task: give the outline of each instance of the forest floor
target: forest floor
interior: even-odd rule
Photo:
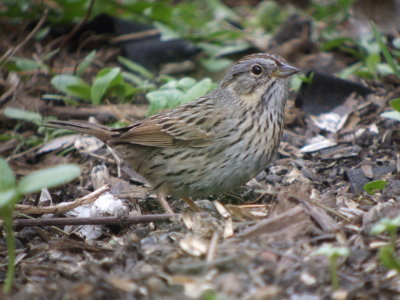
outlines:
[[[16,209],[15,220],[25,219],[27,215],[39,220],[38,226],[27,226],[20,223],[14,227],[17,246],[15,286],[7,298],[14,299],[327,299],[400,299],[400,282],[398,272],[385,267],[379,255],[381,248],[390,245],[390,236],[384,233],[372,234],[370,229],[383,218],[394,218],[400,215],[400,122],[382,116],[383,112],[390,111],[389,100],[400,97],[400,79],[394,75],[364,79],[354,76],[345,80],[331,75],[353,64],[352,59],[340,52],[323,52],[315,48],[315,42],[304,31],[267,50],[284,56],[291,64],[299,67],[311,76],[312,80],[291,91],[286,111],[285,131],[276,157],[267,169],[244,186],[228,194],[212,196],[206,199],[195,199],[205,212],[194,213],[180,199],[170,198],[169,202],[177,214],[174,218],[166,218],[150,186],[94,138],[80,135],[59,135],[50,139],[48,131],[36,123],[7,117],[4,112],[8,107],[16,108],[62,119],[87,119],[91,117],[105,125],[122,119],[131,122],[145,118],[149,104],[143,95],[138,95],[133,104],[104,102],[99,105],[84,104],[68,105],[61,101],[44,100],[43,95],[56,93],[50,82],[52,74],[72,69],[89,53],[90,49],[74,51],[67,47],[62,48],[51,62],[52,73],[47,70],[9,72],[0,78],[0,135],[10,137],[0,144],[0,156],[6,158],[18,178],[47,167],[65,163],[75,163],[81,166],[81,177],[67,184],[38,194],[27,195]],[[117,65],[118,47],[104,44],[98,47],[94,62],[84,72],[87,79],[103,68]],[[20,43],[32,27],[16,26],[3,22],[4,29],[0,34],[0,49],[11,49]],[[317,254],[321,246],[332,247],[328,252],[338,250],[337,260],[338,290],[332,286],[329,254]],[[48,49],[41,42],[29,41],[18,50],[18,57],[34,57]],[[0,236],[0,285],[6,274],[7,255],[5,239]],[[115,216],[100,225],[73,224],[72,218],[95,217]],[[373,180],[386,180],[386,188],[369,195],[363,186]],[[57,217],[71,220],[70,225],[46,226],[45,220]],[[81,198],[100,188],[99,192],[83,204]],[[156,215],[149,221],[135,218],[143,215]],[[206,74],[218,82],[222,73]],[[75,204],[60,213],[61,206],[67,202]],[[204,72],[192,71],[193,76],[203,76]]]

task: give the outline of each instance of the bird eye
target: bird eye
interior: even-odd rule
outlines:
[[[256,76],[260,76],[263,72],[263,70],[261,66],[256,64],[257,65],[253,65],[251,68],[251,73]]]

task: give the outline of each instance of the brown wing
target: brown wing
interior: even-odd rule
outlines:
[[[161,115],[156,115],[133,125],[127,128],[128,130],[110,139],[111,144],[128,143],[156,147],[170,147],[179,146],[200,147],[204,147],[211,144],[214,136],[213,132],[208,132],[200,127],[171,116]]]

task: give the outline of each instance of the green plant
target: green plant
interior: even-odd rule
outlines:
[[[371,232],[373,234],[380,234],[384,232],[388,232],[391,240],[391,244],[394,248],[395,247],[397,238],[397,230],[400,226],[400,216],[392,219],[387,218],[383,218],[372,227]]]
[[[92,84],[90,85],[84,81],[81,77],[85,68],[91,63],[95,56],[95,51],[89,53],[77,68],[76,75],[68,74],[60,74],[55,76],[50,80],[53,87],[71,97],[75,97],[87,101],[91,101],[92,104],[96,105],[100,104],[102,100],[105,96],[109,96],[124,100],[132,96],[137,90],[129,83],[124,78],[123,73],[119,67],[105,68],[99,71],[93,80]],[[148,72],[144,73],[142,67],[141,74],[146,74],[148,77]],[[125,59],[123,60],[126,62],[129,60]],[[135,64],[132,61],[131,64]]]
[[[335,247],[330,244],[325,244],[322,246],[314,252],[314,255],[322,255],[326,256],[329,260],[330,265],[331,283],[333,289],[336,290],[339,288],[339,278],[337,272],[338,267],[337,265],[337,261],[339,257],[348,257],[350,253],[350,251],[348,247]]]
[[[11,107],[7,107],[4,111],[5,116],[9,118],[31,122],[39,126],[43,119],[41,115],[38,113],[24,110],[16,108]]]
[[[396,254],[395,249],[391,246],[384,246],[379,249],[378,256],[379,260],[383,266],[390,270],[396,270],[399,274],[400,272],[400,259]]]
[[[387,62],[395,75],[399,78],[400,78],[400,68],[398,64],[394,59],[387,46],[382,35],[378,30],[376,26],[372,21],[371,23],[371,27],[373,31],[376,41],[377,41],[381,51]]]
[[[21,136],[18,132],[21,125],[25,122],[29,122],[34,124],[38,126],[42,124],[43,118],[39,113],[33,112],[11,107],[7,107],[4,111],[4,115],[9,118],[21,121],[22,122],[18,122],[14,128],[14,134],[7,136],[3,135],[4,138],[10,139],[15,138],[20,141],[20,142],[16,149],[23,145],[30,146],[35,146],[43,142],[43,139],[36,135],[30,135],[29,137],[25,137]],[[49,130],[46,128],[38,127],[38,133],[47,133]]]
[[[364,191],[371,195],[373,195],[378,191],[384,190],[388,182],[384,180],[376,180],[366,183],[363,187]]]
[[[320,21],[324,21],[328,25],[331,30],[335,30],[335,26],[339,23],[345,20],[349,17],[350,13],[350,7],[357,1],[353,0],[338,0],[322,2],[317,0],[312,1],[311,9],[312,15],[314,19]]]
[[[18,1],[12,0],[2,0],[2,10],[0,10],[0,17],[12,19],[13,22],[19,22],[26,20],[38,19],[42,15],[44,10],[49,9],[48,21],[51,23],[58,23],[77,22],[85,15],[92,0],[54,0],[51,5],[43,1],[19,0]],[[112,14],[117,12],[118,6],[114,1],[94,1],[92,12],[92,16],[95,16],[101,13],[108,13]]]
[[[157,81],[166,80],[168,82],[155,90],[155,84],[149,81],[155,78],[147,69],[132,61],[123,57],[118,57],[118,61],[129,71],[123,71],[118,67],[102,69],[94,78],[92,85],[87,84],[79,75],[66,74],[56,75],[51,81],[52,85],[59,90],[71,97],[75,97],[92,102],[92,104],[100,104],[101,100],[106,96],[115,96],[120,99],[125,99],[132,96],[136,92],[147,92],[146,95],[150,102],[149,114],[152,114],[160,110],[168,108],[172,108],[195,99],[203,95],[217,86],[208,78],[198,81],[192,78],[186,77],[178,80],[163,76],[156,78]],[[85,58],[76,70],[83,70],[82,64],[88,65],[91,60]]]
[[[187,102],[191,101],[204,95],[216,87],[216,84],[211,81],[211,79],[207,78],[197,81],[194,79],[189,77],[185,77],[179,80],[171,79],[165,84],[158,88],[157,90],[147,93],[146,96],[150,102],[149,115],[153,114],[158,111],[163,109],[172,108]]]
[[[400,216],[391,219],[389,218],[383,218],[374,225],[371,230],[371,234],[375,234],[376,235],[381,234],[388,231],[390,239],[390,244],[380,248],[378,253],[378,257],[380,261],[386,268],[395,270],[400,273],[400,258],[396,255],[396,251],[397,231],[400,226]]]
[[[386,118],[395,120],[400,121],[400,98],[397,98],[390,101],[390,106],[394,109],[391,111],[383,112],[381,115],[381,116]]]
[[[371,23],[371,33],[362,34],[357,38],[352,38],[344,36],[338,36],[337,30],[330,30],[326,29],[322,31],[321,38],[323,42],[321,46],[321,50],[326,51],[338,50],[354,57],[357,61],[348,67],[342,70],[338,75],[342,78],[346,78],[350,75],[355,75],[366,78],[379,78],[390,74],[394,74],[400,78],[400,67],[395,58],[400,58],[400,52],[395,49],[395,44],[390,50],[386,44],[384,36],[378,30],[374,23]]]
[[[290,84],[291,89],[295,91],[299,91],[303,83],[307,84],[311,84],[313,80],[315,73],[313,72],[309,73],[311,74],[305,75],[301,75],[297,74],[293,75],[291,79]]]
[[[0,218],[2,218],[6,235],[8,260],[8,264],[6,278],[4,286],[4,292],[9,292],[12,287],[15,271],[15,243],[12,230],[12,215],[16,204],[24,195],[41,191],[44,188],[52,188],[70,181],[79,176],[80,172],[79,166],[75,165],[63,165],[37,171],[24,177],[18,182],[16,181],[16,177],[5,159],[0,158],[0,174],[3,174],[0,178]]]
[[[0,61],[0,67],[4,63],[7,67],[8,71],[20,72],[39,71],[46,73],[50,73],[50,67],[45,63],[57,54],[59,50],[57,49],[50,52],[40,57],[39,56],[34,59],[26,58],[15,57],[11,57],[9,61],[5,62]]]
[[[322,46],[322,49],[326,51],[334,49],[338,49],[351,55],[358,59],[360,61],[341,71],[341,77],[345,78],[351,74],[354,74],[361,77],[372,78],[376,78],[390,74],[394,74],[399,77],[400,69],[393,56],[400,57],[400,53],[394,49],[390,51],[385,42],[385,39],[378,30],[374,23],[371,23],[371,27],[372,33],[365,34],[361,35],[358,39],[354,39],[346,37],[340,37],[329,40]],[[382,57],[385,58],[386,62],[382,61]]]
[[[58,135],[59,131],[48,128],[43,126],[43,121],[48,120],[53,118],[49,117],[44,117],[40,114],[36,112],[28,111],[19,108],[7,107],[4,111],[4,115],[12,119],[19,120],[15,126],[12,134],[0,134],[0,140],[9,140],[14,138],[19,141],[19,144],[16,146],[15,151],[20,147],[24,145],[30,147],[36,146],[40,144],[57,135]],[[26,137],[18,133],[20,128],[25,122],[31,123],[37,126],[36,132],[43,135],[30,135]]]
[[[212,290],[209,290],[205,292],[202,296],[202,300],[218,300],[218,298],[216,292]]]

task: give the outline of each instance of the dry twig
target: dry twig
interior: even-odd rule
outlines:
[[[87,21],[89,18],[91,14],[94,4],[95,0],[91,0],[89,4],[89,6],[85,14],[85,15],[77,25],[69,32],[67,36],[64,37],[60,44],[60,48],[63,48],[71,39],[82,27]]]
[[[180,218],[180,214],[155,214],[153,215],[141,215],[133,216],[129,215],[120,217],[115,216],[105,217],[78,218],[62,218],[40,219],[14,219],[14,226],[55,226],[78,225],[126,225],[142,223],[146,223],[160,221],[167,221],[173,218]]]
[[[38,31],[41,28],[45,21],[47,17],[48,11],[48,9],[46,9],[43,14],[41,18],[37,24],[33,29],[25,38],[22,42],[15,47],[8,50],[0,59],[0,72],[2,69],[8,61],[10,57],[14,56],[19,50],[23,48],[28,41],[32,39],[32,38]]]
[[[88,204],[92,203],[102,194],[110,189],[110,185],[106,185],[81,198],[79,198],[72,202],[64,202],[57,205],[44,207],[37,207],[29,205],[16,205],[15,210],[22,213],[29,214],[57,214],[64,213],[79,206]]]

